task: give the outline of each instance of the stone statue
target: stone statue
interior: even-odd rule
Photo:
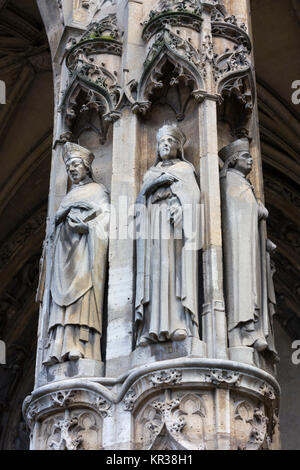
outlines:
[[[266,241],[261,222],[268,218],[268,212],[262,203],[257,201],[253,187],[246,176],[251,172],[253,162],[250,152],[249,141],[246,137],[232,143],[221,150],[219,154],[225,163],[221,173],[222,211],[225,270],[226,294],[227,313],[228,317],[229,347],[236,347],[245,346],[254,348],[259,352],[269,350],[275,358],[276,354],[272,334],[270,330],[270,321],[268,311],[268,297],[266,263]]]
[[[46,365],[83,358],[101,360],[100,343],[102,328],[102,317],[108,243],[108,229],[110,214],[108,193],[104,186],[94,182],[91,166],[94,156],[90,151],[78,145],[66,142],[64,150],[64,160],[67,172],[72,184],[71,189],[63,199],[55,217],[54,245],[50,287],[49,318],[48,330],[49,334],[49,341]]]
[[[265,332],[268,339],[269,349],[271,350],[273,362],[279,362],[279,356],[276,350],[274,341],[274,337],[273,318],[276,312],[276,297],[273,277],[276,272],[276,267],[272,257],[277,248],[277,247],[271,240],[267,239],[266,242],[266,278],[267,300],[267,305],[268,315],[265,315],[266,322],[265,327]]]
[[[193,165],[185,160],[183,149],[186,139],[180,129],[175,125],[165,125],[158,131],[157,138],[158,157],[155,163],[145,175],[141,191],[137,199],[137,216],[136,221],[137,243],[137,271],[135,316],[137,332],[137,346],[145,346],[149,344],[170,341],[179,341],[191,336],[199,338],[198,327],[198,243],[200,220],[199,216],[200,204],[200,193]]]

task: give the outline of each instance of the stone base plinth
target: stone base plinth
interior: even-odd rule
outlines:
[[[131,354],[131,368],[133,368],[147,364],[165,360],[168,360],[185,357],[205,357],[206,353],[206,344],[197,338],[193,337],[189,337],[182,341],[171,341],[137,347]]]
[[[103,362],[93,360],[85,359],[80,359],[78,360],[55,364],[51,366],[44,366],[38,378],[38,385],[41,386],[58,381],[72,378],[89,377],[102,377],[104,373],[104,366]]]
[[[254,353],[253,348],[249,347],[231,347],[233,348],[229,348],[229,356],[230,360],[244,363],[249,364],[254,366]]]

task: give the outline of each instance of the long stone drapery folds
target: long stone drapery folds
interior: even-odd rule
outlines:
[[[249,140],[245,138],[236,141],[220,150],[220,157],[225,160],[221,175],[222,207],[224,251],[226,279],[228,326],[229,342],[230,348],[247,347],[253,347],[257,352],[269,351],[275,360],[277,355],[274,345],[271,325],[273,312],[269,313],[268,290],[268,277],[266,262],[266,243],[263,232],[262,221],[268,218],[268,211],[255,197],[254,189],[247,177],[252,168],[253,159],[250,154]]]
[[[95,183],[89,174],[93,156],[89,151],[75,144],[66,143],[64,158],[68,173],[73,183],[70,192],[64,197],[56,214],[55,219],[54,249],[50,291],[49,318],[48,330],[49,334],[49,343],[47,355],[44,364],[48,365],[69,360],[76,360],[81,358],[101,360],[100,341],[102,330],[102,317],[108,244],[109,200],[107,190],[101,185]]]
[[[137,200],[138,205],[137,224],[137,258],[136,305],[137,345],[144,346],[151,343],[164,342],[170,340],[182,340],[189,336],[198,337],[198,258],[200,219],[200,190],[196,180],[194,167],[183,158],[183,148],[185,137],[177,126],[166,125],[158,131],[158,157],[156,163],[145,175],[142,189]]]

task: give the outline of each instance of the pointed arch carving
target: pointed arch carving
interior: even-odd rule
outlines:
[[[61,137],[61,141],[76,141],[80,132],[76,127],[89,129],[99,135],[100,143],[105,142],[109,122],[113,122],[120,118],[119,106],[122,100],[123,92],[118,82],[120,72],[122,49],[122,44],[120,40],[121,33],[118,24],[116,14],[111,14],[99,21],[91,23],[85,33],[78,39],[71,37],[68,42],[66,49],[66,65],[70,74],[70,80],[67,88],[63,94],[60,109],[65,130]]]
[[[228,122],[234,135],[240,137],[248,134],[247,126],[254,107],[256,93],[252,67],[248,60],[248,50],[243,46],[237,46],[232,50],[228,50],[216,59],[215,68],[216,93],[222,98],[219,108],[219,117],[225,121]],[[230,101],[230,106],[226,105]]]
[[[133,111],[145,114],[151,106],[152,102],[153,96],[157,91],[162,89],[166,86],[170,87],[178,85],[183,82],[185,86],[191,86],[191,94],[204,87],[204,81],[201,72],[202,57],[200,53],[189,41],[185,40],[168,29],[165,29],[158,37],[151,47],[144,63],[144,69],[139,83],[135,82],[131,83],[130,98]],[[164,73],[164,68],[168,64],[172,67],[172,71],[167,83],[163,81]]]
[[[160,431],[160,432],[156,437],[152,445],[150,446],[148,450],[188,450],[178,442],[176,440],[172,435],[165,424],[164,424]]]
[[[63,118],[65,130],[61,137],[61,141],[76,141],[81,132],[80,123],[84,119],[84,129],[89,128],[99,135],[100,143],[104,143],[106,138],[109,123],[119,119],[120,113],[116,110],[121,98],[121,92],[113,75],[102,67],[101,71],[98,75],[97,83],[92,82],[88,77],[84,77],[79,72],[74,78],[63,97],[60,108]]]
[[[192,392],[179,393],[175,392],[170,395],[169,391],[165,390],[162,394],[158,395],[147,401],[138,412],[135,419],[136,427],[136,443],[142,448],[146,449],[165,450],[188,449],[201,450],[205,449],[205,420],[207,416],[207,411],[202,398],[199,394]]]

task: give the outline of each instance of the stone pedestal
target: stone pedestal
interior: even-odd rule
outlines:
[[[278,400],[279,386],[272,376],[256,368],[231,361],[212,360],[187,357],[157,362],[136,368],[131,372],[117,379],[74,379],[42,387],[34,392],[24,403],[24,412],[32,429],[32,449],[70,450],[81,449],[113,449],[126,450],[135,449],[162,450],[166,449],[211,450],[252,450],[271,449],[278,422]]]
[[[131,353],[131,369],[139,366],[157,362],[160,361],[188,357],[206,357],[206,344],[197,338],[189,337],[183,341],[171,341],[138,348]]]

